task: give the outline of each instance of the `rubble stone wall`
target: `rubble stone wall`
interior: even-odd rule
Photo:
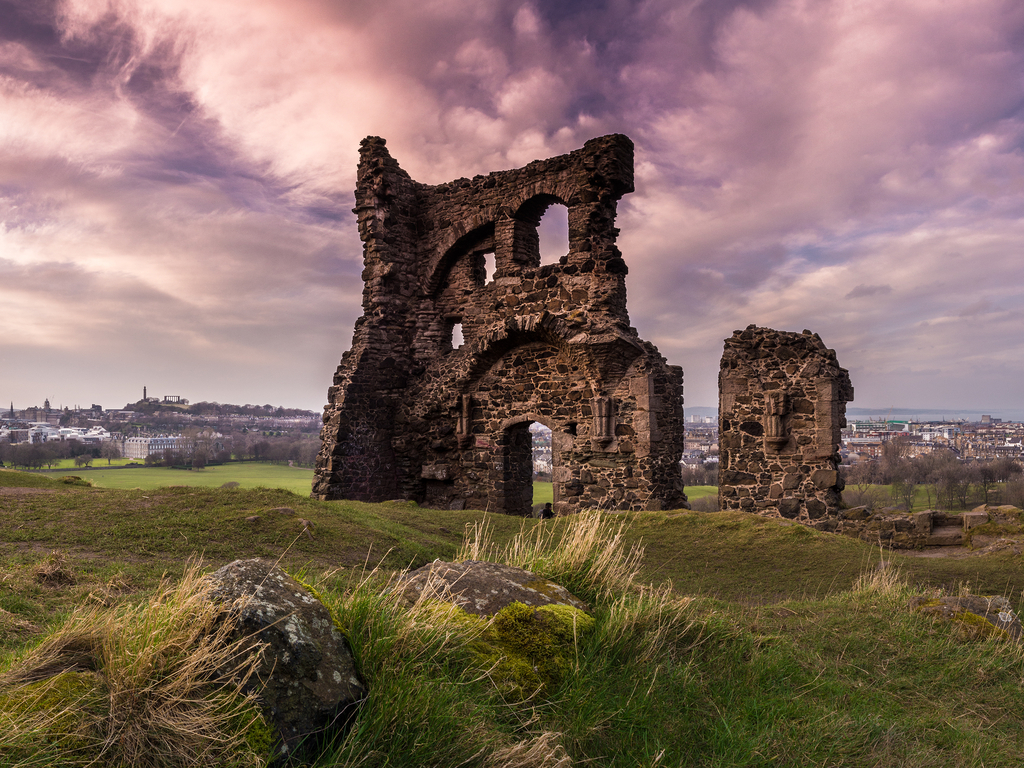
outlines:
[[[720,445],[719,502],[721,510],[743,510],[767,516],[788,518],[807,522],[838,515],[843,485],[838,473],[840,432],[845,423],[845,404],[853,400],[853,388],[847,371],[839,366],[834,351],[826,348],[817,334],[783,332],[751,325],[726,340],[720,373],[719,435]]]
[[[616,202],[633,188],[633,145],[626,136],[610,135],[589,141],[582,149],[517,169],[431,186],[414,182],[389,154],[382,139],[369,136],[361,145],[355,209],[364,246],[363,315],[357,320],[351,348],[344,353],[328,395],[313,495],[319,499],[412,499],[440,507],[472,507],[523,515],[529,514],[531,461],[528,424],[538,421],[552,430],[555,512],[563,515],[585,508],[654,509],[686,506],[679,465],[683,444],[682,374],[629,326],[624,278],[628,269],[616,245]],[[541,265],[537,227],[546,208],[557,203],[568,208],[569,250],[556,264]],[[460,326],[464,344],[453,347],[454,327]],[[494,258],[494,274],[485,275],[486,257]]]

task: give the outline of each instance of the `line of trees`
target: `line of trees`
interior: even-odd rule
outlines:
[[[76,440],[50,441],[43,443],[31,443],[25,442],[12,444],[3,439],[0,443],[0,462],[6,465],[31,469],[51,468],[63,459],[75,459],[75,466],[87,466],[94,461],[102,458],[107,459],[109,464],[111,459],[121,457],[120,449],[115,443],[105,442],[99,445],[88,445]]]
[[[698,465],[683,465],[681,472],[684,484],[687,486],[718,486],[718,462],[705,462]]]
[[[238,434],[230,438],[215,442],[208,436],[194,432],[183,436],[191,442],[190,449],[186,454],[168,449],[160,453],[148,455],[145,460],[146,466],[189,466],[195,469],[201,469],[212,463],[224,463],[232,459],[261,461],[309,467],[314,466],[320,447],[320,440],[306,436],[258,436]]]
[[[910,458],[909,439],[900,437],[884,443],[881,457],[874,461],[862,461],[842,469],[846,485],[844,501],[851,506],[884,504],[878,485],[888,485],[890,500],[910,510],[919,491],[923,492],[927,506],[948,510],[968,508],[971,504],[992,503],[1010,503],[1020,507],[1024,502],[1024,469],[1013,459],[1005,458],[983,461],[963,462],[953,451],[942,449]]]

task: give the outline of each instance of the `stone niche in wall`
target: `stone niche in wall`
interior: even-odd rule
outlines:
[[[552,431],[554,509],[560,515],[587,509],[650,510],[686,507],[679,463],[683,446],[682,369],[671,365],[630,326],[626,306],[626,264],[615,244],[617,200],[633,190],[633,145],[625,135],[610,135],[588,141],[580,150],[518,168],[432,186],[414,182],[390,155],[382,138],[370,137],[362,141],[357,178],[355,213],[364,247],[363,312],[329,390],[312,496],[323,499],[411,499],[434,507],[487,509],[508,514],[529,514],[532,488],[531,423],[541,423]],[[544,212],[554,204],[568,208],[568,251],[556,263],[541,265],[537,229]]]
[[[839,366],[834,350],[827,349],[818,335],[805,330],[802,334],[750,326],[726,340],[719,378],[719,446],[720,450],[719,503],[721,510],[738,510],[807,522],[838,515],[843,485],[838,473],[840,431],[846,424],[845,405],[854,399],[848,371]]]

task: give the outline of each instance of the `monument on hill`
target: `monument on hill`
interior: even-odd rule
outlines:
[[[552,430],[554,513],[565,514],[588,508],[635,510],[683,507],[686,503],[679,465],[683,444],[682,369],[671,365],[629,325],[624,278],[628,269],[615,243],[616,202],[633,188],[633,145],[625,135],[611,135],[589,141],[582,149],[512,170],[431,186],[415,182],[391,157],[382,138],[369,137],[361,143],[355,210],[364,247],[363,312],[329,390],[312,496],[322,499],[411,499],[437,507],[471,507],[518,515],[531,513],[531,424],[537,421]],[[568,207],[569,251],[555,264],[541,265],[537,228],[544,211],[553,203]],[[494,255],[494,276],[485,275],[485,255]],[[452,344],[458,328],[465,342]]]

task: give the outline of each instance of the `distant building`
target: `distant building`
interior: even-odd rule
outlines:
[[[145,459],[148,455],[161,454],[166,450],[181,454],[189,453],[189,441],[181,435],[175,436],[135,437],[126,438],[124,442],[123,453],[124,458],[139,459]]]

